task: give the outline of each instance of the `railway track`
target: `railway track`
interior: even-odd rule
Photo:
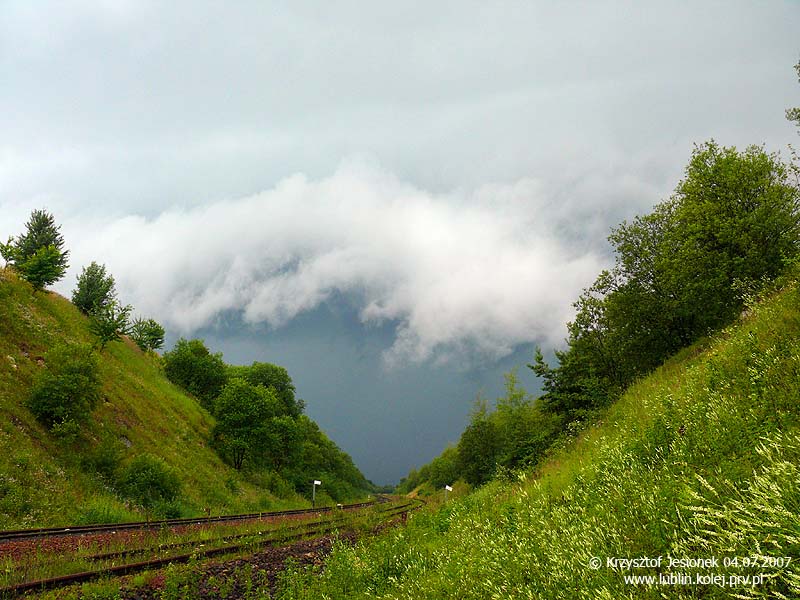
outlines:
[[[194,540],[153,548],[140,548],[85,557],[91,561],[113,561],[111,565],[92,570],[43,579],[28,581],[0,588],[0,598],[16,598],[28,592],[48,590],[107,577],[117,577],[146,570],[157,569],[169,565],[245,552],[255,553],[262,546],[287,544],[294,541],[321,536],[335,531],[346,522],[346,515],[336,515],[332,518],[304,523],[285,529],[224,536],[210,540]],[[378,510],[383,522],[405,515],[421,507],[424,502],[414,499]],[[126,558],[156,550],[162,555],[146,560],[116,564],[116,559]],[[320,510],[307,511],[279,511],[280,515],[319,513],[329,513],[334,509]],[[373,506],[374,502],[352,504],[342,508],[358,509]],[[60,528],[54,528],[53,536],[70,535]],[[171,551],[191,546],[192,551],[176,554]],[[221,522],[200,519],[203,524]],[[167,520],[171,523],[184,520]],[[38,537],[47,537],[45,532]],[[191,524],[198,520],[191,519]],[[204,548],[209,545],[217,547]],[[381,502],[389,502],[384,498]]]
[[[250,520],[287,517],[287,516],[326,513],[335,510],[350,510],[364,508],[387,500],[382,496],[368,502],[349,504],[338,507],[327,507],[273,511],[222,516],[170,519],[119,523],[61,527],[39,528],[0,531],[0,542],[16,540],[82,535],[119,531],[134,530],[156,529],[195,525],[212,524]]]

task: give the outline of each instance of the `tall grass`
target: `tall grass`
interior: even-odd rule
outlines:
[[[118,518],[144,518],[145,514],[134,506],[126,505],[114,487],[113,472],[144,452],[160,457],[179,475],[182,493],[179,506],[169,510],[195,514],[207,512],[214,514],[263,510],[269,507],[308,505],[291,490],[282,489],[280,498],[223,463],[208,444],[214,419],[193,400],[165,379],[156,356],[144,354],[131,341],[109,344],[99,356],[102,398],[77,442],[59,438],[40,425],[24,405],[47,351],[59,342],[91,344],[93,340],[87,328],[87,319],[68,300],[50,292],[33,293],[30,285],[20,280],[11,269],[0,269],[0,529],[68,524]]]
[[[800,596],[800,437],[798,406],[800,395],[800,296],[795,282],[774,297],[753,306],[745,321],[696,346],[632,387],[621,400],[607,410],[598,425],[587,430],[535,472],[520,474],[518,482],[494,482],[473,494],[412,518],[407,527],[354,547],[337,546],[322,571],[296,570],[286,576],[280,599],[343,598],[554,598],[796,598]],[[662,574],[759,576],[757,584],[743,580],[665,585],[625,577]],[[609,558],[663,557],[660,567],[625,569]],[[683,559],[717,558],[720,567],[667,567],[668,557]]]

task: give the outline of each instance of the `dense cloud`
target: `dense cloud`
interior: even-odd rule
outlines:
[[[501,375],[499,370],[474,375],[481,367],[508,368],[529,358],[531,341],[550,349],[562,341],[572,301],[608,260],[607,230],[670,195],[694,144],[712,138],[725,145],[765,144],[772,151],[798,139],[783,111],[798,104],[796,76],[800,14],[796,2],[706,1],[661,4],[619,0],[588,2],[336,2],[175,2],[83,0],[68,3],[3,0],[0,9],[0,240],[18,233],[33,208],[47,207],[63,225],[73,268],[57,289],[69,295],[81,266],[97,259],[115,274],[122,299],[168,325],[170,335],[206,335],[236,361],[269,360],[289,365],[298,383],[326,430],[337,432],[360,461],[381,461],[366,430],[418,440],[428,433],[427,444],[398,444],[394,477],[404,461],[424,462],[461,431],[473,391]],[[360,402],[363,414],[381,405],[373,423],[358,422],[351,404]],[[381,351],[392,372],[375,368]],[[387,397],[404,407],[385,413]]]
[[[329,177],[314,182],[299,174],[281,181],[275,188],[256,195],[181,211],[168,211],[152,219],[131,216],[103,222],[68,221],[64,232],[71,241],[73,272],[62,285],[64,292],[72,285],[77,268],[93,260],[104,261],[117,278],[119,292],[141,312],[162,319],[168,327],[186,334],[213,324],[222,315],[238,310],[246,322],[280,327],[301,313],[314,309],[337,293],[356,306],[365,326],[390,322],[396,326],[396,339],[384,357],[389,361],[446,360],[463,348],[494,359],[507,355],[519,344],[539,340],[551,345],[559,342],[575,294],[592,280],[604,260],[592,249],[563,239],[565,230],[591,215],[592,209],[570,213],[552,204],[538,182],[525,179],[513,185],[486,186],[469,193],[433,194],[404,183],[371,163],[350,160]]]

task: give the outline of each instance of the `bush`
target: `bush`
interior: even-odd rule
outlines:
[[[81,461],[82,467],[86,470],[96,474],[108,482],[112,482],[119,467],[124,453],[122,443],[108,436],[99,443],[96,447],[85,454]]]
[[[100,397],[100,384],[97,361],[86,346],[61,345],[54,348],[45,354],[46,369],[41,372],[36,379],[27,406],[40,422],[52,430],[56,426],[63,430],[66,423],[81,423],[86,421]]]
[[[129,499],[146,508],[152,508],[169,504],[176,500],[180,492],[180,482],[174,471],[161,459],[149,454],[142,454],[133,459],[121,473],[118,484],[121,492]]]
[[[182,338],[177,343],[172,351],[164,353],[164,367],[166,376],[169,380],[197,397],[205,408],[211,410],[213,401],[227,381],[226,366],[220,353],[212,354],[204,344],[202,340],[197,339],[188,341]]]

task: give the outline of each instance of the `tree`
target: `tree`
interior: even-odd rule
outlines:
[[[255,385],[262,385],[268,388],[272,388],[281,402],[285,414],[296,418],[303,412],[303,400],[295,400],[295,387],[290,376],[285,368],[274,364],[259,362],[253,362],[252,366],[229,366],[228,370],[231,377],[240,377]]]
[[[617,255],[613,270],[603,272],[575,304],[576,318],[569,326],[568,351],[555,353],[560,364],[551,370],[539,352],[534,365],[529,365],[544,381],[544,406],[571,417],[581,418],[585,411],[607,402],[637,377],[651,371],[672,353],[732,321],[741,312],[743,301],[742,289],[753,289],[778,276],[800,248],[800,189],[789,180],[790,169],[774,154],[768,154],[763,148],[752,146],[743,151],[722,147],[711,141],[695,148],[683,178],[670,199],[657,206],[653,212],[616,227],[609,238]]]
[[[260,386],[255,386],[242,379],[234,378],[224,386],[214,403],[214,413],[217,419],[212,435],[215,445],[223,458],[237,470],[241,470],[246,460],[258,464],[269,454],[280,453],[281,449],[276,440],[271,438],[276,433],[269,427],[269,421],[280,412],[280,404],[273,390]]]
[[[786,110],[786,115],[787,119],[793,122],[800,128],[800,107],[794,107]],[[798,80],[800,83],[800,60],[794,67],[798,75]]]
[[[104,265],[99,265],[93,261],[88,267],[84,267],[78,279],[76,288],[72,295],[72,303],[85,314],[91,314],[104,308],[116,298],[115,283],[113,276],[107,273]]]
[[[37,375],[27,405],[38,420],[49,428],[72,423],[77,425],[86,421],[100,397],[100,383],[97,362],[88,347],[69,345],[58,345],[46,353],[44,357],[46,368]]]
[[[687,168],[686,177],[677,188],[674,216],[664,235],[657,261],[665,293],[676,299],[671,312],[689,329],[685,344],[728,322],[742,310],[742,297],[734,284],[771,280],[781,273],[787,261],[797,253],[800,241],[800,190],[791,184],[787,168],[775,154],[768,154],[763,148],[752,146],[741,152],[732,147],[720,147],[712,141],[696,148]]]
[[[187,340],[181,338],[176,343],[172,351],[164,353],[164,367],[166,376],[172,382],[197,397],[201,404],[209,410],[213,409],[213,402],[227,381],[226,366],[222,359],[222,353],[212,354],[201,339]]]
[[[35,290],[39,290],[57,281],[63,277],[68,267],[68,251],[64,249],[64,240],[52,215],[44,210],[34,210],[26,226],[26,232],[16,238],[10,238],[6,244],[0,244],[0,255],[19,272],[21,276],[32,284]]]
[[[457,447],[458,457],[457,464],[462,477],[472,485],[480,485],[489,480],[495,472],[497,465],[497,456],[499,448],[497,432],[495,425],[489,417],[485,403],[481,400],[473,412],[470,423],[460,437]]]
[[[163,347],[164,344],[165,330],[159,323],[152,319],[145,320],[141,318],[136,318],[131,326],[129,334],[131,338],[143,352],[156,350]]]
[[[269,417],[264,426],[266,436],[261,450],[264,459],[274,470],[279,470],[291,464],[298,455],[300,449],[301,433],[296,421],[291,416],[285,415]]]
[[[121,306],[115,299],[103,306],[97,308],[90,318],[89,329],[96,336],[100,351],[104,349],[107,343],[120,340],[122,336],[127,334],[130,328],[129,320],[132,309],[131,305]]]

